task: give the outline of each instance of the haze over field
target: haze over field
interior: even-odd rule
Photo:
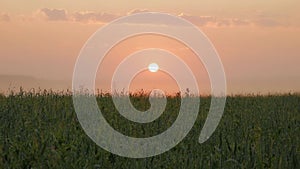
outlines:
[[[135,0],[130,2],[124,1],[104,1],[74,2],[62,0],[31,2],[12,0],[1,0],[0,5],[0,92],[5,91],[9,88],[22,86],[27,89],[40,87],[60,90],[70,88],[74,66],[80,50],[90,36],[97,30],[114,19],[142,11],[163,12],[170,13],[186,19],[196,25],[205,33],[215,46],[222,60],[227,78],[228,93],[237,93],[300,92],[300,47],[300,1],[296,0],[285,1],[281,0],[227,1],[169,1],[141,1]],[[180,43],[164,37],[146,35],[129,39],[115,47],[108,53],[98,71],[96,86],[104,90],[108,90],[110,86],[110,79],[114,69],[126,56],[137,50],[152,47],[159,47],[172,51],[183,59],[192,69],[203,93],[208,93],[210,89],[208,76],[202,64],[190,50]],[[174,80],[165,74],[145,72],[138,75],[133,81],[131,90],[159,88],[172,92],[178,89]]]
[[[300,30],[300,0],[165,0],[91,0],[87,1],[55,0],[23,1],[19,0],[0,0],[0,168],[171,168],[220,168],[224,169],[245,168],[300,168]]]

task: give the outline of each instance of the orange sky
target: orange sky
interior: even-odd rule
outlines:
[[[81,48],[91,35],[105,24],[119,17],[142,11],[167,12],[184,18],[195,24],[205,33],[215,46],[222,60],[227,78],[228,93],[255,93],[300,91],[300,1],[296,0],[283,1],[285,0],[248,1],[242,0],[237,2],[233,0],[223,1],[209,0],[203,1],[199,0],[174,2],[169,0],[163,1],[158,0],[150,1],[102,1],[96,0],[75,2],[66,0],[38,1],[1,0],[0,7],[0,91],[5,91],[10,86],[22,85],[28,88],[40,86],[46,88],[55,88],[60,89],[71,87],[71,80],[75,62]],[[209,81],[204,68],[200,62],[195,60],[195,56],[181,44],[173,40],[160,37],[143,36],[129,39],[112,50],[104,60],[103,67],[98,70],[97,85],[107,89],[108,80],[116,64],[133,51],[145,47],[161,47],[174,52],[184,59],[195,73],[198,83],[206,94],[209,90]],[[176,85],[172,79],[165,74],[144,72],[136,77],[132,84],[132,90],[139,88],[159,88],[176,90]]]

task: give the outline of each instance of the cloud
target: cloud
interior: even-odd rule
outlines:
[[[236,18],[220,18],[212,16],[197,16],[180,13],[178,16],[183,18],[191,22],[196,25],[201,26],[205,26],[222,27],[239,26],[244,26],[252,24],[247,20]]]
[[[233,26],[232,20],[230,19],[221,19],[217,21],[216,22],[215,24],[219,27],[226,27]]]
[[[183,18],[191,22],[196,25],[200,26],[204,26],[211,27],[209,26],[216,27],[227,27],[246,26],[254,26],[269,27],[273,27],[288,26],[288,24],[283,23],[275,19],[262,14],[258,15],[255,17],[251,19],[233,18],[225,18],[210,16],[199,16],[184,14],[182,13],[178,15],[178,16]]]
[[[130,11],[126,14],[129,15],[138,13],[147,12],[151,12],[149,10],[145,9],[134,9]]]
[[[10,16],[8,14],[2,13],[4,14],[0,14],[0,21],[3,22],[9,22],[10,20]]]
[[[189,15],[181,13],[181,14],[178,15],[178,16],[183,18],[199,26],[203,26],[209,23],[211,23],[216,22],[216,18],[212,16],[197,16]]]
[[[69,13],[64,9],[54,9],[44,8],[40,10],[46,17],[47,20],[54,21],[68,21],[72,22],[91,23],[107,23],[122,16],[127,16],[133,14],[145,12],[151,12],[146,9],[134,9],[123,15],[119,15],[110,13],[103,12],[87,11],[80,11]],[[253,26],[272,27],[285,26],[274,19],[269,18],[264,15],[259,15],[252,19],[232,18],[226,18],[211,16],[199,16],[182,13],[177,16],[184,18],[189,21],[198,26],[204,27],[227,27],[246,26],[255,25]],[[9,15],[2,15],[0,18],[2,20],[9,20]]]
[[[73,14],[72,15],[73,21],[78,22],[86,22],[84,23],[91,22],[99,22],[103,23],[110,22],[120,16],[108,13],[99,13],[90,11],[88,12],[76,12]]]
[[[241,26],[249,25],[250,24],[249,20],[247,20],[236,18],[232,18],[231,20],[234,25]]]
[[[47,20],[52,21],[64,21],[68,20],[67,14],[66,10],[62,9],[54,9],[44,8],[40,10],[46,17]]]
[[[56,9],[44,8],[39,10],[35,14],[37,15],[31,16],[22,16],[22,21],[30,21],[41,18],[41,14],[43,20],[52,21],[58,21],[75,22],[87,24],[88,23],[96,24],[103,23],[108,23],[120,17],[143,12],[151,12],[147,9],[134,9],[126,13],[122,14],[118,14],[103,12],[87,11],[83,11],[69,12],[65,9]],[[285,23],[271,16],[268,16],[260,12],[258,15],[255,15],[251,18],[242,18],[236,17],[236,18],[209,16],[202,16],[192,15],[184,13],[181,13],[177,16],[185,19],[198,26],[203,27],[228,27],[251,26],[270,27],[274,27],[291,26],[291,24]],[[11,17],[7,14],[0,14],[0,21],[10,21]],[[140,22],[142,23],[145,22],[151,24],[151,21],[148,21],[141,18]],[[157,23],[157,21],[154,22]]]

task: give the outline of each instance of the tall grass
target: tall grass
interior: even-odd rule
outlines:
[[[210,97],[202,97],[198,118],[193,128],[185,139],[174,148],[163,154],[154,157],[143,159],[130,159],[111,154],[99,147],[85,134],[76,118],[72,102],[72,96],[70,92],[33,91],[29,92],[12,92],[8,96],[0,95],[0,168],[214,168],[280,168],[284,169],[291,168],[300,169],[300,94],[287,94],[259,96],[255,95],[247,96],[232,96],[228,97],[223,117],[217,129],[211,138],[203,144],[198,144],[198,138],[210,105]],[[107,120],[116,130],[127,135],[137,137],[149,137],[162,132],[172,125],[176,118],[180,107],[180,96],[167,97],[168,102],[165,111],[161,117],[148,124],[140,124],[131,122],[119,115],[113,104],[110,94],[105,93],[97,95],[97,100],[100,108]],[[133,105],[140,110],[146,110],[150,105],[146,94],[137,93],[130,95]]]

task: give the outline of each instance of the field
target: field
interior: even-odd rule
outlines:
[[[295,94],[234,96],[228,97],[223,117],[216,131],[208,141],[202,144],[198,144],[198,138],[210,104],[210,97],[201,97],[201,105],[196,123],[186,138],[178,145],[166,153],[153,157],[142,159],[130,159],[111,154],[99,147],[85,134],[76,117],[72,102],[72,97],[70,93],[56,93],[47,91],[35,93],[22,91],[5,96],[0,94],[0,168],[111,168],[199,168],[227,168],[231,169],[238,168],[265,168],[300,169],[300,94]],[[180,97],[168,97],[168,102],[166,110],[160,118],[151,123],[142,125],[128,121],[116,112],[110,94],[102,94],[97,96],[99,106],[107,120],[115,129],[129,136],[144,137],[155,135],[162,132],[172,125],[178,114]],[[145,110],[150,107],[145,94],[137,94],[132,96],[131,100],[138,110]]]

